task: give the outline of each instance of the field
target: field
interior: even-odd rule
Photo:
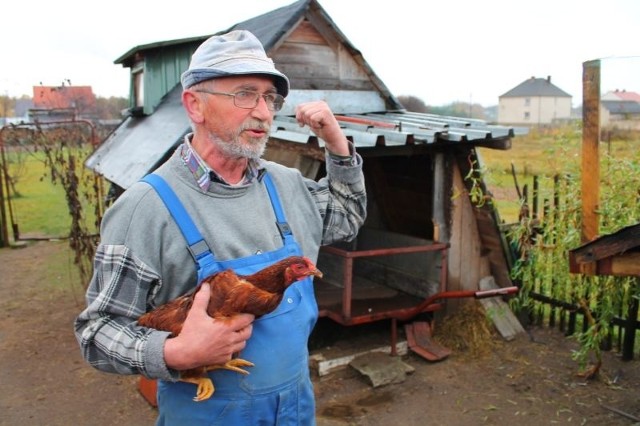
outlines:
[[[10,238],[15,237],[16,231],[21,238],[29,239],[52,238],[65,238],[69,236],[72,220],[67,203],[67,194],[59,174],[54,181],[52,177],[52,170],[43,152],[29,153],[22,151],[13,151],[6,155],[7,166],[12,183],[5,192],[11,194],[11,202],[6,208],[9,225]],[[78,173],[80,198],[84,197],[81,222],[88,227],[90,232],[96,232],[95,221],[95,215],[93,209],[85,195],[91,193],[89,186],[93,184],[93,175],[91,171],[83,168],[80,164],[75,164],[75,168],[82,171]],[[57,165],[56,172],[67,178],[61,168]],[[78,151],[78,158],[82,158],[82,153]]]
[[[543,197],[552,197],[553,188],[550,183],[554,175],[568,173],[579,173],[581,164],[582,135],[579,129],[569,126],[557,129],[547,129],[542,131],[532,130],[528,135],[515,137],[512,141],[512,148],[504,151],[480,148],[479,151],[485,176],[485,181],[496,202],[500,216],[507,224],[517,220],[520,207],[516,185],[516,180],[521,192],[526,184],[529,189],[529,201],[531,202],[534,174],[540,178],[540,203]],[[640,159],[640,132],[633,134],[621,134],[619,139],[614,138],[600,145],[600,158],[604,163],[604,158],[627,160]],[[606,172],[606,167],[601,169],[601,175]],[[515,180],[513,174],[514,169],[516,173]]]

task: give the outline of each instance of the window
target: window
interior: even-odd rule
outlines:
[[[530,106],[531,103],[531,99],[527,97],[526,99],[525,97],[524,104],[526,106]]]
[[[530,118],[530,112],[524,112],[524,120],[528,121]]]
[[[134,103],[134,107],[144,107],[144,65],[142,61],[139,61],[132,69],[132,75]]]

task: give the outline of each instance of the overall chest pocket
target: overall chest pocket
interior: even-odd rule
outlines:
[[[273,311],[256,319],[253,324],[268,320],[274,317],[288,313],[296,309],[300,306],[302,299],[302,294],[296,283],[288,288],[285,292],[281,301],[277,308]]]

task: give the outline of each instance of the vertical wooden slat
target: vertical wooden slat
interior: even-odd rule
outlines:
[[[628,317],[627,315],[626,324],[624,328],[624,339],[622,351],[622,360],[628,361],[633,359],[635,344],[636,327],[639,308],[639,303],[637,298],[632,298],[629,302]],[[630,290],[630,294],[634,294],[640,278],[636,278],[634,284]]]
[[[479,274],[481,259],[481,246],[478,228],[471,201],[468,195],[460,167],[456,166],[453,170],[453,181],[454,193],[459,194],[453,201],[453,211],[449,255],[449,277],[447,290],[451,291],[458,290],[477,290],[480,278]],[[460,309],[466,301],[462,299],[448,299],[447,304],[447,312],[454,312]]]
[[[435,154],[434,163],[433,205],[435,206],[433,210],[434,236],[434,241],[440,241],[445,242],[449,241],[450,235],[450,230],[445,215],[444,204],[449,202],[447,197],[448,193],[446,186],[446,169],[445,154],[440,152]],[[438,234],[437,236],[435,235],[436,229]]]
[[[461,275],[463,252],[462,254],[463,247],[466,243],[463,237],[464,232],[462,223],[463,221],[463,195],[458,195],[453,198],[452,203],[452,217],[450,223],[450,235],[449,240],[450,246],[448,260],[448,282],[447,291],[453,291],[461,290]],[[465,188],[458,168],[454,166],[452,186],[454,194],[464,194]]]

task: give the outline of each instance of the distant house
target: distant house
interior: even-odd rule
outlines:
[[[90,119],[95,117],[96,109],[96,98],[90,86],[66,86],[33,86],[33,106],[28,113],[30,121],[46,122],[70,120],[82,118]]]
[[[623,90],[617,90],[613,91],[610,91],[601,96],[601,101],[614,101],[631,102],[640,103],[640,94],[634,92]]]
[[[603,126],[613,126],[623,128],[640,128],[640,94],[633,92],[629,92],[625,90],[616,90],[608,92],[601,96],[600,123]]]
[[[552,124],[557,121],[569,119],[571,115],[571,96],[550,82],[552,78],[548,75],[547,79],[531,77],[499,97],[498,123],[503,124],[532,126]]]

